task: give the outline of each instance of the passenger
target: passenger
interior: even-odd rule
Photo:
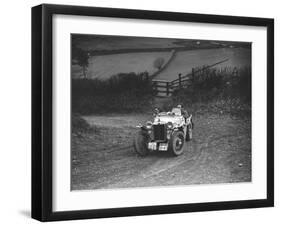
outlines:
[[[189,115],[187,111],[181,106],[183,105],[178,105],[177,108],[180,108],[181,112],[181,115],[185,118],[185,122],[186,120]]]

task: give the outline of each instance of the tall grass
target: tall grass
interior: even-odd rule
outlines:
[[[113,76],[107,80],[89,79],[72,79],[72,111],[77,113],[84,114],[115,113],[142,112],[145,106],[150,107],[153,94],[152,86],[147,73],[136,74],[134,73],[130,73],[126,74],[120,74]]]

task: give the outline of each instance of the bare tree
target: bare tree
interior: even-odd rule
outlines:
[[[85,51],[80,48],[79,48],[75,46],[74,45],[72,53],[72,57],[75,61],[76,59],[77,64],[82,67],[83,77],[83,78],[87,78],[86,69],[88,67],[89,61],[88,63],[89,58],[89,54]]]
[[[159,70],[161,69],[164,63],[164,59],[161,57],[157,58],[154,62],[154,67]]]

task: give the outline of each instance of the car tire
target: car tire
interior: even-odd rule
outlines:
[[[175,131],[172,135],[172,136],[169,142],[169,150],[172,155],[177,156],[181,155],[183,153],[184,149],[184,142],[185,144],[184,133],[181,131]]]
[[[141,156],[145,156],[148,155],[149,151],[147,147],[148,140],[148,136],[146,135],[141,131],[139,131],[136,135],[134,141],[134,145],[133,145],[135,150],[137,154]]]

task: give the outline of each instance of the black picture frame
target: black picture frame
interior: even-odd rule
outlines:
[[[270,207],[274,205],[274,19],[230,16],[182,13],[109,8],[56,5],[43,4],[32,8],[32,218],[42,221],[48,221],[114,217],[173,213],[203,211],[236,209],[265,207]],[[103,209],[87,210],[78,210],[59,212],[54,212],[52,209],[52,142],[53,117],[52,116],[53,107],[52,94],[53,85],[52,72],[52,19],[54,14],[123,18],[190,22],[220,24],[236,25],[259,26],[267,28],[267,199],[216,202],[189,204],[173,204],[169,205]]]

